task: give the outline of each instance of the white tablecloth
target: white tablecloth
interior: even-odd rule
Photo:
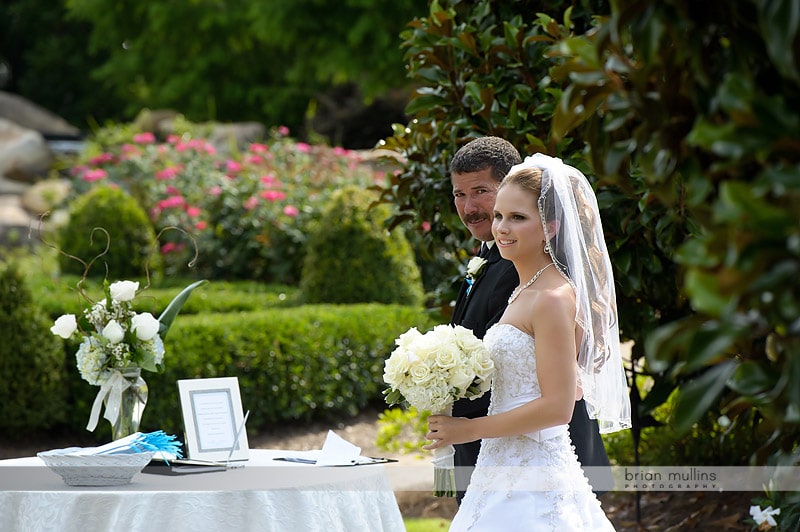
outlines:
[[[0,528],[3,532],[56,531],[62,532],[128,531],[165,532],[226,531],[334,532],[341,531],[405,531],[403,521],[383,464],[351,467],[321,467],[273,460],[286,451],[250,449],[250,459],[244,468],[177,476],[143,473],[136,474],[131,484],[112,487],[69,487],[37,457],[0,460]]]

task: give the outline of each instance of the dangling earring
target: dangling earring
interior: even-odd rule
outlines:
[[[543,246],[543,250],[545,254],[549,255],[551,251],[551,248],[549,244],[549,241],[545,241]]]

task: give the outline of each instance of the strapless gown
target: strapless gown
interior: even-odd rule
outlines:
[[[614,531],[613,526],[605,515],[580,466],[569,436],[567,424],[517,436],[483,439],[479,456],[465,496],[450,527],[451,531],[485,531],[490,532],[513,531]],[[486,333],[484,341],[493,359],[496,369],[492,384],[489,415],[501,413],[541,396],[537,373],[533,338],[510,324],[496,324]]]

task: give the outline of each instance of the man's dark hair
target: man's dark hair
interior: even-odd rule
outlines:
[[[511,167],[522,162],[522,158],[516,148],[506,140],[498,137],[489,136],[475,139],[460,148],[451,161],[450,168],[451,175],[478,172],[491,167],[493,178],[499,182],[507,174]]]

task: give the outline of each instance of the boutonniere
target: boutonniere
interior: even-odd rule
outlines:
[[[467,295],[471,290],[474,283],[482,273],[488,261],[484,258],[476,256],[468,262],[465,278],[468,284]]]
[[[468,262],[466,273],[466,277],[469,279],[475,280],[482,272],[485,266],[489,262],[484,258],[476,256]]]

